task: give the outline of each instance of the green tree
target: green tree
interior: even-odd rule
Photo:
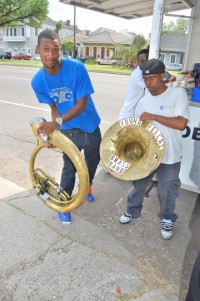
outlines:
[[[189,24],[189,19],[183,18],[178,18],[176,21],[176,23],[172,21],[168,22],[170,23],[165,23],[164,21],[162,28],[162,34],[176,33],[179,34],[186,34],[188,32]]]
[[[174,33],[175,32],[175,28],[173,27],[175,27],[175,23],[172,21],[168,22],[170,23],[165,22],[163,23],[162,30],[162,34]]]
[[[143,35],[144,34],[138,34],[140,35],[136,35],[133,41],[133,45],[138,49],[138,51],[143,48],[145,48],[146,44],[147,46],[147,41]]]
[[[0,0],[0,27],[11,26],[18,26],[16,25],[26,24],[35,27],[41,27],[41,26],[47,18],[48,8],[48,0]]]
[[[119,60],[118,65],[124,65],[128,63],[130,63],[132,66],[137,60],[137,56],[138,48],[134,45],[133,44],[130,46],[126,46],[119,44],[117,44],[115,48],[116,50],[115,54],[113,55],[113,59],[115,59]]]
[[[116,44],[115,47],[116,51],[113,57],[114,58],[118,59],[120,62],[119,64],[125,65],[126,63],[130,63],[132,66],[137,60],[137,52],[143,48],[147,47],[148,42],[142,34],[138,34],[134,39],[132,45],[128,46],[123,46],[120,44]]]
[[[61,47],[63,51],[64,54],[71,54],[76,48],[76,46],[72,40],[66,39],[61,42]]]
[[[189,24],[190,20],[185,18],[179,18],[176,23],[176,31],[179,33],[188,33]]]
[[[137,54],[140,49],[144,48],[144,46],[143,44],[141,48],[137,48],[139,47],[133,44],[130,49],[130,57],[129,59],[132,65],[134,65],[137,61]]]
[[[60,19],[56,25],[56,29],[54,30],[58,33],[60,32],[58,31],[62,28],[63,24],[63,21],[61,20]]]

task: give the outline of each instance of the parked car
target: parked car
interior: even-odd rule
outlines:
[[[13,59],[20,60],[29,60],[33,57],[30,55],[28,55],[24,53],[21,53],[13,55]]]
[[[41,61],[40,55],[36,54],[33,59],[33,60],[37,61]]]
[[[167,70],[174,70],[179,71],[177,70],[182,70],[182,64],[176,63],[170,63],[170,64],[165,66]]]
[[[94,57],[88,56],[84,56],[82,57],[78,57],[75,59],[79,60],[84,63],[88,60],[94,60]]]
[[[96,62],[97,64],[104,65],[115,65],[118,61],[114,59],[112,59],[108,57],[104,57],[101,59],[97,59]]]
[[[64,59],[69,58],[73,58],[69,55],[66,55],[64,54],[60,57]]]
[[[11,59],[12,57],[11,53],[6,51],[7,52],[1,51],[0,52],[0,59]]]

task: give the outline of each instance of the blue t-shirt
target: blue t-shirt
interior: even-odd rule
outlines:
[[[43,67],[36,73],[31,82],[32,87],[40,103],[55,104],[61,116],[65,113],[70,109],[78,102],[76,100],[88,95],[86,109],[77,116],[63,124],[60,128],[63,129],[70,129],[77,128],[83,131],[90,133],[94,131],[98,127],[100,123],[100,118],[97,112],[93,101],[91,95],[94,91],[87,71],[83,63],[79,61],[72,59],[62,59],[61,69],[57,74],[53,75],[48,74]]]

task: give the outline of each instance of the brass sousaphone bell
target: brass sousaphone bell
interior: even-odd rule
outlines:
[[[88,193],[89,185],[89,176],[87,166],[83,157],[81,153],[78,149],[73,142],[60,132],[55,130],[49,133],[48,136],[43,136],[38,134],[38,129],[41,124],[47,121],[43,118],[39,117],[32,120],[31,123],[32,131],[37,140],[38,144],[33,151],[30,158],[29,165],[29,170],[31,179],[35,192],[40,199],[48,206],[53,210],[62,212],[71,211],[75,209],[81,205],[86,199]],[[37,155],[41,149],[46,147],[50,144],[59,149],[67,155],[72,162],[78,174],[79,181],[78,190],[77,194],[71,198],[53,178],[47,175],[43,170],[39,168],[35,168],[35,160]]]
[[[147,121],[142,121],[138,118],[126,118],[114,123],[106,132],[103,137],[100,147],[100,155],[102,163],[108,172],[116,178],[124,180],[137,180],[146,177],[158,167],[163,157],[165,149],[164,143],[164,139],[159,129],[151,123]]]

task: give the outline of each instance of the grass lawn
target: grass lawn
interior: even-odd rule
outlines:
[[[132,68],[115,66],[104,65],[94,64],[88,64],[86,63],[85,65],[86,69],[90,72],[99,72],[124,74],[130,75],[132,71]],[[8,65],[21,66],[38,67],[42,67],[42,63],[40,61],[28,60],[1,60],[0,58],[0,64]]]
[[[182,76],[181,72],[180,74],[181,71],[168,71],[176,77],[176,78]]]
[[[123,66],[119,66],[101,65],[97,64],[85,63],[85,65],[86,69],[90,72],[97,72],[106,73],[121,74],[130,75],[132,71],[132,68]],[[40,61],[28,60],[12,60],[14,59],[8,60],[4,60],[0,59],[0,64],[10,65],[21,66],[38,67],[42,67],[42,63]],[[170,71],[170,73],[177,77],[181,75],[180,72],[181,71]]]
[[[16,60],[12,59],[8,60],[4,59],[5,60],[0,59],[0,64],[5,65],[9,65],[22,66],[26,66],[41,67],[42,65],[43,64],[39,61],[27,60]]]

